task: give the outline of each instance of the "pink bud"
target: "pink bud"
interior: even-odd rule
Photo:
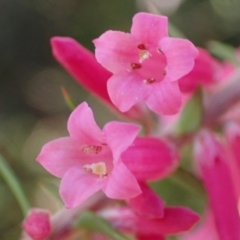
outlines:
[[[31,209],[27,217],[23,223],[23,227],[27,234],[34,240],[43,240],[49,236],[51,232],[51,230],[50,217],[49,212],[39,209]]]

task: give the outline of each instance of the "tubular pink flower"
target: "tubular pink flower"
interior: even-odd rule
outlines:
[[[75,40],[69,37],[52,37],[51,40],[52,53],[55,58],[73,77],[77,82],[91,93],[95,95],[106,103],[115,110],[117,110],[110,100],[107,90],[107,83],[108,79],[113,75],[104,68],[97,62],[93,53],[84,47]],[[136,106],[128,112],[123,115],[134,119],[138,119],[142,117],[143,112],[140,108]]]
[[[117,207],[113,208],[104,210],[99,213],[102,217],[106,218],[113,226],[124,232],[129,233],[133,233],[139,236],[155,236],[162,237],[166,235],[175,234],[181,233],[186,231],[193,227],[198,221],[199,217],[196,213],[191,210],[187,208],[181,207],[168,207],[164,209],[164,217],[156,219],[144,218],[146,217],[136,215],[130,208],[124,207]]]
[[[205,50],[201,48],[198,48],[199,54],[195,60],[195,64],[192,70],[186,75],[179,79],[179,85],[181,92],[187,93],[191,93],[195,91],[199,84],[200,85],[207,86],[217,82],[218,79],[216,78],[217,70],[217,65],[219,65],[215,59]]]
[[[34,240],[43,240],[47,238],[50,235],[51,231],[50,216],[49,212],[39,209],[31,209],[23,223],[23,228],[26,233]]]
[[[129,110],[132,106],[143,100],[151,110],[159,114],[164,114],[169,115],[177,113],[181,105],[181,95],[178,84],[175,81],[190,72],[194,65],[194,60],[198,53],[197,49],[187,40],[168,37],[168,23],[166,17],[145,13],[139,13],[134,16],[131,33],[126,33],[118,31],[107,31],[94,41],[96,48],[95,54],[98,61],[100,63],[113,74],[108,83],[108,92],[113,103],[123,112]]]
[[[146,218],[163,218],[164,214],[164,202],[149,186],[145,183],[141,182],[139,184],[141,188],[142,193],[134,198],[132,198],[127,201],[130,208],[134,210],[135,213]]]
[[[222,146],[218,143],[216,139],[207,131],[203,131],[198,137],[195,143],[195,158],[204,184],[209,198],[210,206],[212,210],[217,231],[218,231],[219,237],[220,240],[235,240],[240,239],[240,220],[237,208],[237,202],[232,181],[227,163],[226,154],[223,150]]]
[[[46,144],[42,149],[37,159],[44,168],[52,174],[62,179],[60,187],[60,194],[67,208],[72,208],[78,206],[93,194],[101,189],[109,198],[120,199],[127,199],[139,195],[141,191],[136,179],[121,160],[121,155],[132,143],[138,134],[140,127],[134,124],[117,122],[110,122],[105,125],[102,131],[96,124],[91,110],[85,102],[77,107],[72,113],[68,121],[68,130],[71,136],[54,140]]]
[[[169,143],[165,141],[156,138],[150,137],[139,137],[135,139],[135,140],[132,146],[129,147],[122,155],[123,162],[139,181],[145,182],[146,181],[154,181],[159,180],[171,174],[177,167],[179,163],[180,159],[179,155],[175,148]]]
[[[239,149],[240,143],[240,127],[238,124],[231,122],[232,123],[228,123],[225,129],[225,134],[227,138],[228,144],[229,155],[228,160],[228,164],[230,168],[233,181],[235,189],[237,200],[240,201],[240,184],[239,186],[240,180],[240,147]]]

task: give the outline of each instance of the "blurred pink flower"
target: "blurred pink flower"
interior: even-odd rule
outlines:
[[[99,212],[100,216],[104,217],[106,219],[115,227],[121,231],[128,233],[132,233],[136,235],[140,239],[153,239],[154,235],[156,240],[164,239],[164,235],[169,235],[176,234],[190,230],[199,220],[199,215],[187,208],[181,207],[168,207],[164,208],[164,216],[161,218],[150,218],[138,215],[134,213],[134,211],[127,207],[115,207],[113,208],[105,209]]]
[[[43,240],[45,239],[49,236],[51,232],[50,215],[47,211],[39,209],[31,209],[28,215],[24,221],[23,224],[23,228],[26,233],[34,240]]]
[[[87,49],[75,40],[69,37],[56,37],[51,38],[52,53],[55,58],[74,78],[78,83],[86,89],[92,94],[96,96],[106,104],[115,110],[119,112],[117,108],[113,105],[109,97],[107,90],[107,80],[113,75],[99,64],[96,60],[94,54]],[[138,106],[136,106],[126,113],[120,113],[124,116],[130,118],[140,120],[143,118],[144,113],[143,109]]]
[[[96,48],[95,54],[98,61],[107,69],[114,74],[108,81],[108,92],[113,103],[123,112],[127,111],[138,102],[143,100],[151,110],[159,114],[164,114],[169,115],[177,113],[181,105],[181,95],[177,80],[191,71],[194,65],[194,60],[199,52],[189,40],[168,37],[168,26],[167,17],[159,16],[147,13],[139,13],[134,16],[131,33],[126,33],[118,31],[107,31],[94,41]]]
[[[60,187],[60,194],[67,208],[72,208],[78,206],[94,193],[101,189],[109,198],[120,199],[126,199],[134,197],[141,193],[140,188],[134,176],[120,159],[121,154],[132,144],[140,129],[138,125],[129,123],[115,122],[110,122],[105,125],[102,132],[95,122],[92,111],[85,102],[77,107],[72,113],[68,121],[68,129],[70,137],[59,138],[46,144],[42,149],[37,159],[44,168],[52,174],[62,179]]]
[[[198,47],[199,54],[195,60],[195,64],[192,70],[186,75],[179,79],[179,85],[181,92],[187,93],[191,93],[194,92],[199,85],[206,86],[208,86],[218,82],[217,74],[219,69],[220,69],[220,63],[217,62],[205,49],[199,48]]]
[[[206,131],[202,131],[198,136],[195,142],[195,146],[194,150],[196,162],[203,182],[207,192],[209,199],[209,204],[212,211],[217,231],[221,240],[240,240],[240,218],[238,212],[237,205],[237,201],[231,176],[229,167],[227,161],[226,153],[221,145],[210,132]]]

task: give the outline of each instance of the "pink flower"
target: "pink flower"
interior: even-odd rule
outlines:
[[[185,93],[190,93],[194,92],[198,85],[208,86],[218,82],[217,75],[216,77],[218,68],[220,68],[220,64],[205,50],[201,48],[198,48],[199,54],[195,60],[195,64],[192,70],[186,75],[179,79],[179,86],[181,91]]]
[[[47,238],[50,235],[51,231],[50,217],[49,212],[39,209],[32,209],[29,213],[24,222],[23,223],[23,228],[28,235],[34,240],[43,240]]]
[[[195,143],[195,157],[200,173],[202,179],[208,195],[209,199],[209,203],[213,214],[214,220],[219,237],[220,240],[240,240],[240,218],[238,213],[237,204],[237,199],[235,193],[233,184],[230,173],[229,167],[227,163],[226,153],[223,148],[221,144],[217,141],[211,133],[206,131],[202,131],[199,135]]]
[[[201,224],[195,229],[183,235],[180,239],[181,240],[220,240],[217,232],[213,216],[210,210],[208,210],[205,215]]]
[[[161,139],[156,138],[152,137],[137,137],[134,142],[122,155],[123,162],[134,175],[137,179],[137,180],[142,182],[149,181],[156,181],[168,176],[177,168],[179,163],[180,159],[179,155],[176,149],[168,142]]]
[[[60,189],[60,194],[67,208],[72,208],[78,206],[93,194],[101,189],[109,198],[120,199],[127,199],[139,195],[141,191],[136,179],[121,160],[121,154],[132,144],[140,129],[140,127],[134,124],[117,122],[110,122],[105,125],[102,131],[96,124],[91,110],[85,102],[75,108],[68,121],[68,130],[71,136],[54,140],[46,144],[43,148],[37,159],[47,171],[56,176],[62,178]]]
[[[96,60],[94,54],[80,44],[75,40],[69,37],[52,37],[51,40],[52,53],[56,60],[75,78],[77,82],[91,93],[96,96],[110,107],[117,110],[110,100],[107,90],[107,80],[113,75],[100,65]],[[126,113],[124,113],[124,116],[137,120],[142,120],[144,113],[143,109],[137,106],[136,106]]]
[[[132,233],[138,236],[138,239],[151,239],[150,237],[154,236],[158,239],[164,239],[163,236],[173,234],[177,234],[189,230],[195,224],[199,221],[199,217],[196,213],[191,210],[187,208],[181,207],[166,207],[164,210],[164,216],[161,218],[156,218],[152,219],[139,216],[133,212],[130,208],[126,207],[116,207],[103,210],[98,214],[103,217],[107,219],[113,226],[122,231],[128,233]]]
[[[107,31],[94,41],[96,48],[95,54],[98,61],[107,69],[114,74],[108,81],[108,92],[113,103],[123,112],[127,111],[134,105],[140,101],[144,101],[151,110],[159,114],[173,114],[177,113],[181,105],[181,94],[178,85],[177,80],[187,74],[194,67],[194,60],[198,53],[197,49],[187,40],[168,37],[168,25],[166,17],[145,13],[137,13],[133,19],[133,24],[131,29],[131,33],[126,33],[118,31]]]

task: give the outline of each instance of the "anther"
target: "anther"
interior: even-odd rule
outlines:
[[[146,50],[146,48],[144,44],[140,44],[136,46],[138,47],[138,49],[142,50]]]
[[[162,50],[159,48],[157,48],[157,52],[163,54],[164,54]]]
[[[151,84],[155,82],[157,80],[154,78],[149,78],[145,80],[144,79],[144,83],[149,84]]]
[[[101,146],[87,145],[86,145],[82,147],[82,151],[86,153],[95,154],[99,154],[97,153],[101,152],[102,148]]]
[[[137,63],[131,63],[131,67],[133,70],[138,69],[142,67],[141,64]]]

